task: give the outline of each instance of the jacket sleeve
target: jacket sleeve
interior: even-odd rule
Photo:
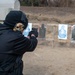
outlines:
[[[14,53],[16,54],[20,54],[21,55],[25,53],[26,52],[30,52],[34,51],[37,45],[37,41],[38,42],[36,38],[36,37],[33,36],[29,39],[23,36],[19,37],[19,38],[15,40],[14,49]]]

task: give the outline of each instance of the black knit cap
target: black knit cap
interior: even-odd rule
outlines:
[[[28,20],[25,14],[21,11],[10,11],[7,15],[5,19],[4,24],[10,27],[11,28],[12,28],[18,23],[23,23],[24,25],[24,30],[26,28],[28,24]]]

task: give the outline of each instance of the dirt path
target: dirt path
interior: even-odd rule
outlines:
[[[65,47],[61,48],[51,48],[50,46],[38,45],[38,46],[34,52],[30,53],[26,53],[23,58],[24,62],[24,75],[75,75],[75,49],[73,48],[63,48]]]

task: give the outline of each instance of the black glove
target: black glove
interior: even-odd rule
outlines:
[[[32,27],[32,31],[30,31],[28,36],[29,36],[30,38],[33,33],[37,39],[38,35],[37,29],[33,28]]]

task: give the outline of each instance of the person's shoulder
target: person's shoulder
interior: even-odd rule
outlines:
[[[1,22],[0,25],[2,25]]]
[[[0,27],[3,26],[2,22],[1,24],[0,22]]]
[[[21,32],[17,31],[10,31],[9,34],[11,38],[15,39],[23,37],[23,34]]]

